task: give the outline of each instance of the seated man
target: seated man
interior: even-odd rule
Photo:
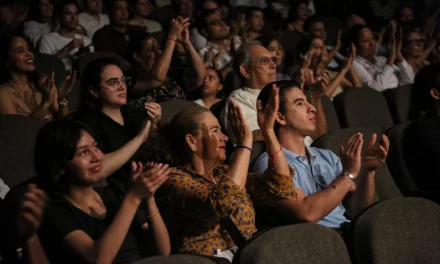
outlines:
[[[373,149],[377,136],[373,135],[367,151],[366,157],[361,157],[363,138],[362,133],[357,133],[351,137],[345,147],[341,147],[341,159],[329,150],[304,146],[304,138],[312,134],[315,129],[315,108],[307,102],[307,98],[299,88],[299,84],[293,81],[280,81],[275,83],[279,89],[279,106],[277,119],[274,128],[289,165],[295,168],[294,183],[298,196],[298,200],[282,200],[278,202],[275,208],[281,215],[286,215],[290,223],[297,221],[316,223],[332,228],[340,228],[345,223],[350,221],[345,215],[347,208],[353,216],[357,214],[374,202],[375,188],[375,170],[384,162],[387,155],[389,144],[388,139],[384,136],[380,148]],[[267,167],[268,161],[275,153],[263,153],[252,168],[252,172],[263,172]],[[262,107],[274,102],[268,99],[273,84],[270,84],[264,88],[259,97]],[[364,166],[366,173],[360,173],[362,158],[365,158]],[[315,86],[320,84],[315,82]]]
[[[245,86],[232,92],[229,98],[235,101],[241,108],[254,135],[254,141],[260,141],[262,140],[257,120],[257,99],[262,89],[268,84],[276,80],[276,65],[271,53],[257,41],[251,41],[242,45],[237,51],[234,58],[233,67],[234,73],[241,77],[241,81]],[[327,132],[327,128],[324,111],[321,102],[321,97],[314,99],[314,104],[317,109],[317,129],[310,136],[309,134],[306,140],[308,146],[312,141]],[[228,107],[227,104],[225,108],[222,112],[221,121],[232,143],[236,143],[227,120]]]

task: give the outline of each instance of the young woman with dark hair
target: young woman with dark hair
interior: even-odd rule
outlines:
[[[103,177],[102,173],[104,156],[90,130],[83,124],[69,120],[50,122],[42,128],[38,134],[35,152],[35,166],[38,178],[50,195],[50,201],[47,207],[41,228],[38,233],[42,244],[51,263],[131,263],[144,257],[157,254],[168,255],[170,251],[170,243],[168,233],[155,202],[154,195],[159,186],[167,180],[169,172],[167,165],[150,163],[144,166],[148,169],[144,170],[141,163],[132,162],[130,177],[131,187],[127,190],[117,181],[108,180],[105,187],[93,188]]]
[[[32,44],[24,37],[20,35],[9,35],[1,37],[0,50],[0,59],[3,63],[0,66],[0,114],[11,114],[26,115],[41,120],[48,120],[66,115],[69,111],[67,107],[67,100],[74,83],[76,74],[66,77],[59,88],[55,87],[53,76],[37,76],[35,69],[34,58]]]

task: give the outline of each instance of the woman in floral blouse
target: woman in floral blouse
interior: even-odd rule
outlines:
[[[267,150],[272,153],[269,166],[263,175],[253,174],[248,174],[248,168],[252,145],[252,133],[238,105],[232,101],[228,102],[232,110],[228,117],[233,125],[234,131],[240,145],[236,146],[236,151],[230,166],[221,164],[225,159],[225,145],[228,139],[222,132],[218,121],[207,108],[196,108],[185,110],[176,115],[169,125],[171,155],[173,167],[168,180],[163,186],[161,194],[163,199],[161,207],[172,238],[173,250],[178,252],[212,256],[225,257],[231,260],[237,249],[241,245],[239,237],[244,241],[251,239],[257,231],[255,224],[255,214],[253,204],[260,205],[269,205],[281,199],[296,199],[293,181],[293,169],[289,168],[273,129],[278,105],[278,88],[274,87],[269,104],[263,109],[258,101],[258,122],[263,133]],[[228,228],[226,223],[230,223]]]

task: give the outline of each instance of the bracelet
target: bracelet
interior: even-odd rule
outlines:
[[[63,101],[58,101],[58,105],[61,107],[67,107],[68,103],[68,100],[67,99]]]
[[[269,159],[273,159],[275,155],[276,155],[281,152],[283,148],[281,144],[280,146],[280,149],[274,153],[270,154],[269,155]]]
[[[344,172],[343,175],[349,177],[353,182],[354,185],[355,183],[355,179],[356,177],[352,174],[347,173],[349,172]]]
[[[248,147],[249,146],[239,145],[241,146],[236,146],[236,148],[248,149],[251,153],[252,152],[252,148]]]

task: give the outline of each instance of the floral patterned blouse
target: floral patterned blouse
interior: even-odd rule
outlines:
[[[235,245],[232,239],[226,230],[220,226],[219,218],[229,217],[247,241],[257,232],[255,225],[255,212],[252,204],[267,205],[281,199],[296,199],[293,180],[294,169],[291,169],[291,175],[284,175],[271,168],[267,169],[264,174],[249,174],[247,179],[246,188],[242,189],[226,175],[229,167],[225,165],[218,165],[214,171],[215,182],[210,181],[188,168],[180,167],[172,169],[169,180],[163,185],[160,191],[163,199],[160,203],[161,212],[169,230],[174,249],[182,253],[187,253],[212,256],[216,254],[218,249],[222,251]]]

